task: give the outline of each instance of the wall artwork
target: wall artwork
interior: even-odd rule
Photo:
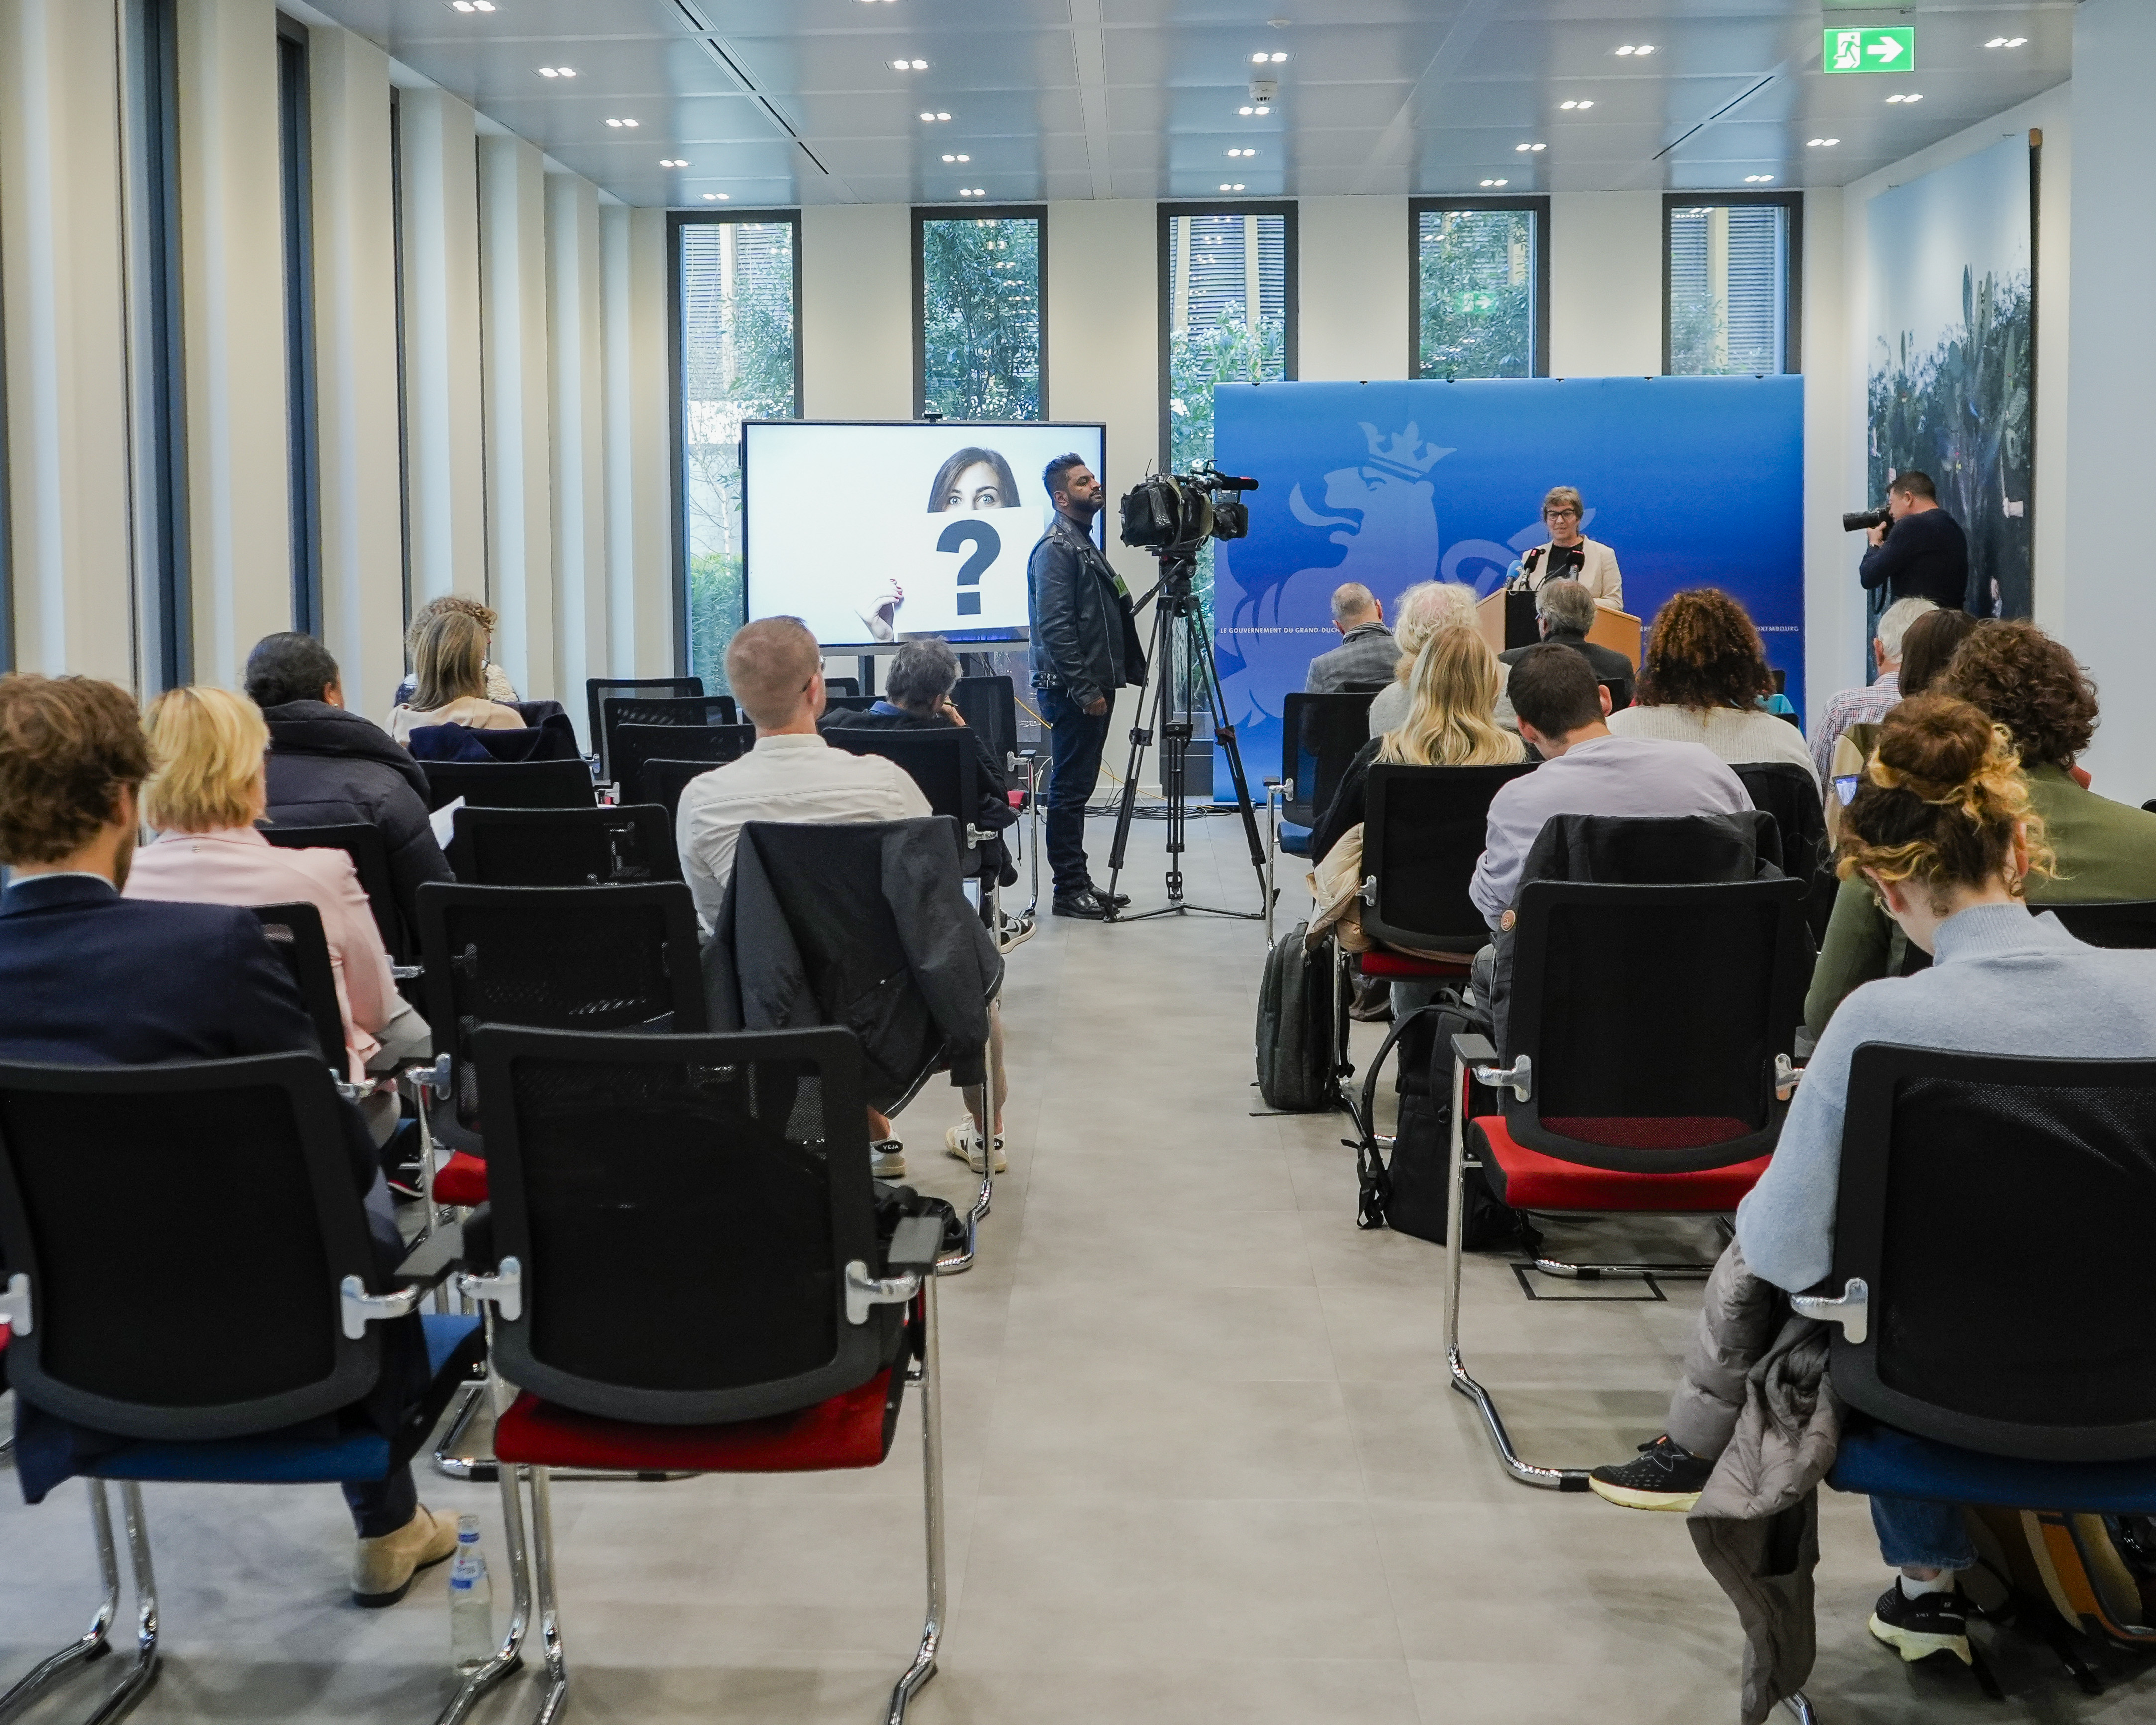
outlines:
[[[1882,501],[1893,475],[1912,469],[1932,475],[1941,505],[1961,522],[1969,537],[1971,571],[1968,608],[1979,615],[2029,616],[2031,604],[2031,499],[2033,463],[2033,161],[2030,145],[2019,135],[1880,194],[1867,203],[1871,276],[1867,361],[1867,477],[1871,502]]]

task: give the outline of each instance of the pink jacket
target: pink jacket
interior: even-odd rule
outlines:
[[[146,900],[250,906],[305,901],[314,904],[320,913],[331,957],[354,1082],[364,1081],[366,1062],[380,1047],[372,1033],[385,1026],[401,1003],[372,911],[348,853],[332,849],[290,850],[271,846],[259,831],[250,827],[197,834],[164,833],[137,850],[124,889],[125,896]]]

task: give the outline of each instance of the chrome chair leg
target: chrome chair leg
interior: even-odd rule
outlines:
[[[491,1660],[465,1676],[459,1689],[438,1718],[435,1725],[461,1725],[481,1696],[522,1666],[521,1648],[531,1618],[531,1564],[515,1468],[499,1470],[505,1539],[511,1588],[511,1614],[501,1643]]]
[[[459,1388],[454,1413],[431,1456],[434,1471],[448,1477],[481,1482],[491,1481],[497,1477],[497,1464],[488,1459],[459,1454],[460,1446],[467,1431],[476,1417],[485,1387],[484,1380],[475,1380]]]
[[[103,1596],[83,1636],[44,1660],[0,1697],[0,1722],[15,1717],[65,1674],[105,1656],[110,1651],[109,1634],[118,1611],[121,1581],[105,1481],[94,1478],[85,1479],[103,1588]]]
[[[121,1481],[121,1506],[136,1599],[137,1657],[134,1665],[85,1722],[84,1725],[110,1725],[132,1710],[155,1681],[162,1667],[158,1647],[159,1621],[156,1584],[139,1481]]]
[[[1495,1402],[1465,1368],[1459,1342],[1462,1219],[1465,1214],[1466,1155],[1464,1123],[1467,1100],[1466,1067],[1455,1055],[1452,1067],[1450,1163],[1445,1289],[1445,1346],[1451,1388],[1476,1402],[1502,1463],[1513,1477],[1531,1486],[1567,1491],[1588,1491],[1589,1469],[1545,1467],[1525,1462],[1516,1451]]]
[[[568,1682],[559,1625],[552,1537],[549,1471],[544,1466],[518,1470],[528,1475],[532,1517],[531,1555],[541,1648],[545,1661],[546,1691],[537,1712],[533,1715],[533,1725],[552,1725],[567,1702]]]
[[[939,1255],[935,1269],[937,1276],[963,1273],[971,1269],[977,1259],[978,1225],[991,1213],[993,1189],[993,1142],[1003,1098],[998,1090],[993,1050],[985,1053],[983,1091],[983,1118],[987,1128],[983,1137],[986,1164],[974,1201],[966,1216],[964,1247]]]
[[[1783,1703],[1802,1725],[1819,1725],[1819,1716],[1812,1702],[1799,1691],[1784,1698]]]
[[[942,1434],[940,1396],[940,1352],[935,1276],[924,1279],[921,1287],[922,1348],[917,1380],[921,1405],[927,1584],[927,1614],[921,1640],[914,1659],[893,1686],[886,1725],[901,1725],[911,1699],[935,1675],[946,1608],[946,1531],[942,1469]]]
[[[1711,1275],[1715,1266],[1709,1262],[1675,1262],[1658,1264],[1606,1263],[1576,1263],[1538,1255],[1532,1260],[1534,1269],[1545,1275],[1580,1281],[1651,1277],[1665,1279],[1704,1278]]]

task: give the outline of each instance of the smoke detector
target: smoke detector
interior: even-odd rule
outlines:
[[[1270,103],[1277,98],[1279,86],[1277,79],[1254,79],[1250,82],[1249,90],[1252,101]]]

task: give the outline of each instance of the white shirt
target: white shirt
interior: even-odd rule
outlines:
[[[1614,736],[1700,743],[1724,761],[1734,763],[1784,762],[1800,767],[1815,777],[1817,768],[1798,727],[1761,708],[1745,711],[1725,706],[1703,710],[1673,706],[1645,706],[1635,705],[1611,716],[1608,722]]]
[[[928,818],[933,811],[913,778],[887,757],[854,754],[829,745],[819,734],[760,736],[748,755],[690,779],[681,794],[677,815],[677,845],[683,869],[705,927],[714,927],[731,874],[740,829],[750,821],[805,824],[847,824]]]

